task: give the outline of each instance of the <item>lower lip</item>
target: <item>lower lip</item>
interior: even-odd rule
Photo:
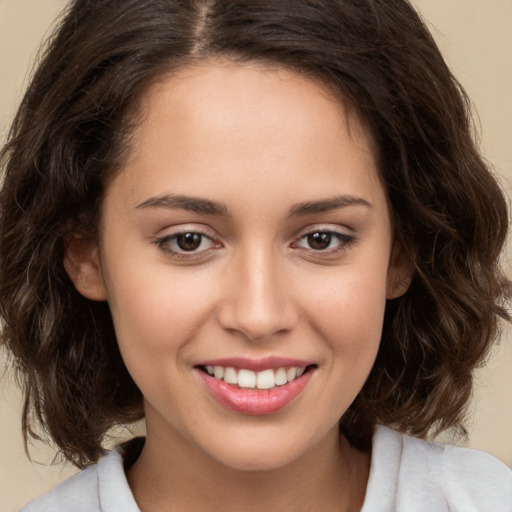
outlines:
[[[212,377],[201,370],[197,369],[200,377],[204,383],[207,389],[216,400],[229,409],[239,413],[250,415],[265,415],[275,413],[283,409],[290,403],[303,391],[313,374],[313,370],[311,369],[291,382],[281,386],[266,390],[251,389],[239,388]]]

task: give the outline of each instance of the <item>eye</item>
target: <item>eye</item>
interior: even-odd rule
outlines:
[[[187,231],[165,236],[155,240],[156,245],[163,251],[172,255],[186,256],[188,254],[192,255],[202,253],[216,245],[211,238],[203,232],[197,231]]]
[[[344,249],[349,245],[355,242],[355,237],[347,234],[329,230],[319,230],[311,232],[302,235],[296,245],[299,247],[305,249],[312,250],[316,252],[325,252],[329,253]]]
[[[183,233],[175,236],[174,240],[177,247],[182,250],[187,252],[194,251],[198,250],[203,245],[205,245],[205,236],[199,233],[193,232]]]

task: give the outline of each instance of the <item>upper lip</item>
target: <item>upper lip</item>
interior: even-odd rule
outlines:
[[[313,362],[300,359],[276,356],[271,356],[258,359],[243,357],[237,357],[221,358],[201,361],[195,366],[211,366],[232,367],[240,369],[245,369],[257,372],[269,369],[285,367],[306,367],[314,364]]]

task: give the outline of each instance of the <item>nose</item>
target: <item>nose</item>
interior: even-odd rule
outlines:
[[[222,328],[233,333],[241,334],[244,338],[255,341],[268,340],[277,335],[292,331],[298,320],[298,311],[292,297],[291,283],[287,282],[286,275],[278,258],[260,250],[248,255],[243,255],[231,261],[226,270],[227,275],[224,281],[224,292],[218,311],[218,321]]]

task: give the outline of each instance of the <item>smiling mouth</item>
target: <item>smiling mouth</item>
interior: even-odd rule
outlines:
[[[274,368],[256,372],[251,370],[240,368],[207,365],[198,367],[210,376],[240,389],[246,389],[269,390],[283,386],[294,381],[315,367],[317,365],[312,365],[300,367],[295,366]]]

